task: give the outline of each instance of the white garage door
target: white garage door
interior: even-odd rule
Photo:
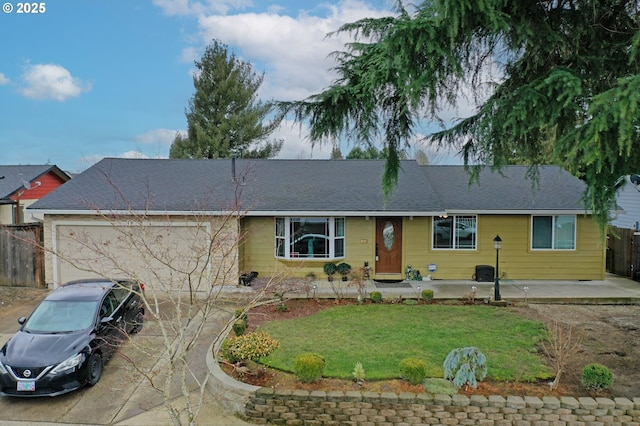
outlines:
[[[213,283],[237,282],[237,233],[234,226],[222,225],[218,226],[211,222],[200,223],[190,222],[147,222],[143,224],[96,222],[98,221],[77,222],[53,221],[53,274],[55,287],[71,280],[97,277],[118,278],[138,278],[147,283],[154,283],[163,289],[173,291],[186,285],[209,286]],[[225,226],[225,231],[221,232],[220,226]]]

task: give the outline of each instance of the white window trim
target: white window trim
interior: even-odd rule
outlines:
[[[432,217],[431,226],[431,249],[435,251],[455,251],[470,252],[478,250],[478,242],[477,238],[478,232],[478,214],[457,214],[446,216],[448,217],[452,217],[455,224],[456,218],[461,217],[472,217],[475,219],[476,231],[476,235],[474,247],[470,248],[465,248],[455,247],[455,244],[452,244],[452,247],[448,248],[440,247],[435,247],[435,221],[439,219],[439,217]]]
[[[312,258],[306,257],[291,256],[291,240],[291,219],[311,218],[311,216],[279,216],[274,218],[274,254],[275,258],[289,260],[312,261],[320,261],[342,259],[346,258],[346,229],[345,230],[345,235],[341,236],[335,236],[335,225],[336,219],[342,219],[346,227],[346,219],[343,217],[312,217],[318,219],[328,219],[329,238],[330,242],[329,247],[329,256]],[[344,249],[344,255],[339,257],[335,255],[335,241],[340,239],[344,241],[343,245]],[[284,219],[284,236],[277,236],[277,219]],[[279,256],[277,243],[278,239],[284,241],[284,256]]]
[[[531,215],[530,228],[530,250],[538,252],[543,251],[558,251],[562,252],[577,251],[577,215],[573,214],[539,214],[537,215]],[[534,217],[552,217],[552,225],[551,248],[533,248],[534,234],[533,236],[534,228]],[[573,248],[555,248],[556,232],[555,233],[556,228],[555,224],[558,217],[573,217]]]

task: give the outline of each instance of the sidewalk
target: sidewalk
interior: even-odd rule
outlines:
[[[618,304],[640,304],[640,282],[607,273],[604,280],[584,281],[550,280],[500,280],[499,288],[502,299],[508,301],[526,301],[530,303],[573,303]],[[468,280],[403,281],[399,283],[378,283],[370,280],[365,283],[364,298],[368,297],[372,291],[379,291],[384,299],[418,298],[422,290],[429,289],[434,292],[434,298],[438,300],[456,300],[467,299],[474,291],[476,300],[494,299],[494,282],[479,282]],[[358,288],[349,282],[317,280],[309,284],[309,292],[287,293],[288,298],[334,298],[338,297],[353,298],[358,297]],[[257,290],[252,287],[239,287],[228,290],[235,295],[250,294]]]

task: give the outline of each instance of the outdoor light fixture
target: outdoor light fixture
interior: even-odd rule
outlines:
[[[499,286],[499,250],[501,249],[502,241],[501,236],[497,235],[493,240],[494,244],[494,248],[496,249],[496,264],[495,273],[494,296],[494,301],[501,301],[501,298]]]

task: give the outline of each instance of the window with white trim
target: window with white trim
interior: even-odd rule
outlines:
[[[329,259],[345,257],[345,219],[340,217],[335,218],[315,217],[275,217],[275,256],[279,258],[293,259],[297,258],[312,259]]]
[[[465,216],[458,216],[457,215],[444,217],[434,217],[433,222],[432,231],[433,239],[432,243],[434,249],[476,249],[476,244],[477,238],[476,234],[477,216],[473,215]]]
[[[575,250],[576,244],[576,215],[555,215],[553,216],[532,216],[532,223],[531,244],[533,250]]]

